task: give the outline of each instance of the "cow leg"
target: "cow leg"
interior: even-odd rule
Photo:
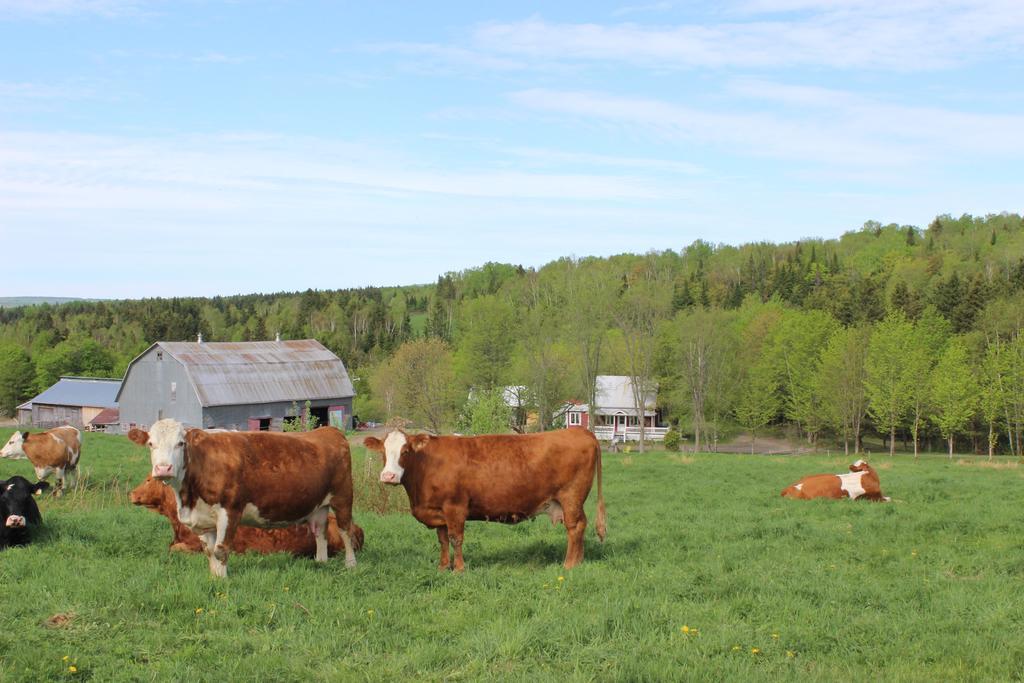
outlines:
[[[567,505],[563,504],[564,524],[567,531],[567,549],[564,564],[565,569],[570,569],[581,563],[584,557],[584,534],[587,524],[586,516],[581,505]]]
[[[230,544],[233,540],[240,516],[238,512],[232,513],[221,507],[217,512],[217,518],[216,529],[211,543],[208,537],[210,571],[214,576],[227,577],[227,562]]]
[[[316,551],[315,560],[318,562],[325,562],[328,558],[328,547],[326,535],[328,508],[324,507],[315,511],[309,520],[309,527],[315,538],[316,544]]]
[[[56,487],[54,493],[55,496],[59,496],[63,495],[63,492],[65,480],[65,472],[64,468],[59,467],[54,469],[56,476]]]
[[[464,529],[466,513],[466,506],[447,506],[443,508],[447,529],[454,551],[454,572],[464,572],[463,547]]]
[[[440,558],[438,570],[442,571],[447,571],[450,567],[450,554],[448,528],[444,526],[436,528],[440,549]]]
[[[350,532],[352,526],[351,502],[352,504],[351,490],[350,485],[348,495],[333,496],[331,508],[334,511],[337,524],[342,540],[345,551],[345,566],[349,568],[356,566],[356,561],[353,543]]]

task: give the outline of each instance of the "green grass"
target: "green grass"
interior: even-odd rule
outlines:
[[[83,487],[62,499],[42,499],[45,530],[33,546],[0,552],[0,680],[80,679],[111,680],[726,680],[1011,680],[1024,675],[1024,604],[1020,498],[1024,467],[950,463],[942,459],[873,458],[892,504],[782,500],[778,491],[806,473],[845,470],[848,458],[716,455],[606,455],[604,469],[610,536],[603,546],[588,529],[586,563],[569,573],[561,569],[566,534],[543,517],[517,526],[469,523],[464,576],[436,572],[436,536],[405,513],[376,514],[375,460],[355,448],[359,503],[357,514],[368,544],[350,571],[336,558],[324,565],[283,555],[231,557],[228,580],[209,579],[204,557],[167,554],[170,530],[162,517],[126,503],[126,493],[148,470],[148,454],[120,437],[88,434],[82,451]],[[32,472],[26,461],[0,461],[0,478]],[[67,624],[52,629],[45,622],[56,614],[71,615]],[[391,508],[405,499],[400,490],[392,493]]]

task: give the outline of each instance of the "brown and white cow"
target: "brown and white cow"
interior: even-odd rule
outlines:
[[[513,524],[546,512],[554,525],[561,521],[566,527],[568,542],[564,565],[570,569],[584,560],[584,532],[587,522],[584,508],[596,471],[598,492],[596,530],[602,542],[606,534],[606,518],[601,479],[601,450],[596,438],[584,428],[571,428],[552,432],[518,435],[490,435],[469,437],[408,434],[399,430],[390,432],[383,441],[374,437],[367,438],[363,445],[383,455],[385,463],[379,479],[385,484],[405,486],[413,516],[427,527],[436,529],[440,547],[440,570],[449,569],[449,538],[454,548],[454,571],[464,571],[463,546],[464,525],[467,520],[494,521]]]
[[[56,487],[53,495],[62,495],[65,478],[72,479],[76,471],[81,452],[81,432],[73,426],[61,426],[42,433],[15,432],[0,452],[1,457],[13,459],[28,459],[34,467],[37,477],[42,481],[52,474],[56,474]]]
[[[282,527],[307,522],[316,540],[315,560],[325,562],[329,554],[326,533],[328,511],[334,511],[344,547],[346,566],[355,566],[354,548],[349,532],[352,520],[352,479],[349,446],[344,434],[333,427],[323,427],[313,431],[297,434],[266,432],[209,432],[199,429],[188,429],[174,419],[163,419],[154,424],[148,433],[134,428],[128,435],[131,440],[150,449],[153,478],[167,482],[175,496],[179,520],[202,539],[212,575],[224,577],[227,573],[227,558],[239,524],[263,527]]]
[[[888,497],[882,495],[879,478],[876,471],[864,460],[858,460],[850,466],[850,472],[842,474],[822,474],[806,476],[782,491],[782,497],[797,499],[829,498],[836,499],[863,499],[877,501],[890,501]]]
[[[284,528],[274,529],[240,526],[229,549],[234,553],[255,552],[265,554],[277,552],[288,552],[294,555],[314,557],[316,548],[315,538],[307,525],[297,525]],[[203,549],[202,540],[179,520],[176,500],[171,487],[155,479],[150,475],[130,493],[130,501],[135,505],[146,507],[168,518],[172,528],[173,538],[169,547],[170,551],[198,552]],[[334,513],[329,513],[327,521],[326,535],[328,546],[328,555],[332,556],[344,547]],[[355,552],[360,550],[364,540],[363,530],[352,521],[349,530]]]

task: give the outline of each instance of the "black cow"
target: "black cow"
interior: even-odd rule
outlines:
[[[10,546],[24,545],[30,542],[30,533],[33,526],[41,524],[42,518],[33,496],[50,488],[49,484],[43,481],[33,484],[21,476],[15,476],[5,481],[0,480],[0,538],[0,549]]]

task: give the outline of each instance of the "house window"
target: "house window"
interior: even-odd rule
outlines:
[[[581,425],[581,413],[577,412],[568,412],[568,426],[577,426]]]
[[[171,382],[170,387],[170,399],[171,403],[176,403],[176,382]]]
[[[639,421],[637,416],[631,415],[629,416],[628,417],[628,425],[631,426],[639,426]]]

